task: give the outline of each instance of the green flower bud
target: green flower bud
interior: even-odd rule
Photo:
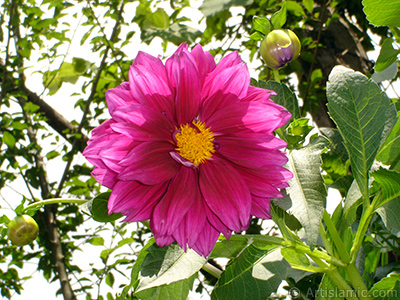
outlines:
[[[16,246],[21,246],[29,244],[34,241],[37,237],[39,232],[39,227],[35,220],[31,217],[27,215],[22,215],[16,217],[8,223],[8,228],[7,233],[13,244],[18,245]]]
[[[261,44],[260,53],[262,57],[266,63],[269,68],[278,69],[284,66],[289,62],[295,59],[299,56],[301,49],[301,44],[298,38],[294,32],[290,30],[286,29],[278,29],[270,32],[264,39]]]

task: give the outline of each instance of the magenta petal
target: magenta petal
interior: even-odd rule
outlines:
[[[108,204],[109,213],[122,213],[127,216],[123,221],[130,222],[134,222],[146,220],[150,218],[154,209],[154,207],[159,201],[164,194],[167,188],[168,182],[163,183],[151,186],[142,184],[136,181],[118,181],[113,188]]]
[[[109,111],[112,117],[114,111],[116,108],[136,103],[138,103],[133,97],[130,90],[129,83],[130,82],[125,82],[120,85],[122,86],[118,86],[115,88],[109,89],[106,93],[106,98]]]
[[[203,49],[200,44],[199,44],[195,46],[191,52],[191,54],[194,58],[197,64],[197,67],[199,71],[199,74],[201,78],[201,85],[203,85],[206,76],[215,69],[216,65],[213,56],[208,52],[203,50]]]
[[[134,148],[120,163],[123,169],[118,175],[119,180],[124,180],[129,181],[136,180],[147,185],[152,185],[160,183],[170,179],[176,175],[182,166],[170,157],[169,153],[174,149],[172,144],[163,142],[143,142]]]
[[[94,178],[102,185],[108,188],[112,189],[117,181],[118,181],[117,176],[118,174],[110,170],[101,168],[95,167],[91,173]]]
[[[266,219],[271,219],[270,208],[270,198],[265,198],[253,196],[252,199],[253,199],[252,204],[251,214],[259,218]]]
[[[248,188],[238,172],[228,163],[217,158],[210,162],[205,163],[199,166],[200,170],[199,175],[200,190],[208,206],[230,230],[239,231],[246,229],[248,227],[250,219],[251,201],[251,196]]]
[[[176,119],[179,124],[183,124],[190,123],[198,114],[201,97],[200,99],[201,87],[200,76],[195,59],[191,56],[187,49],[187,46],[181,46],[166,62],[167,71],[172,85],[175,90],[175,97]]]
[[[167,192],[155,208],[152,218],[151,227],[153,231],[165,235],[172,235],[190,208],[195,205],[199,193],[197,184],[198,180],[195,170],[188,168],[182,167],[170,183]]]
[[[219,236],[219,232],[210,224],[206,222],[196,242],[192,247],[197,253],[204,257],[207,257],[211,252],[212,251]]]

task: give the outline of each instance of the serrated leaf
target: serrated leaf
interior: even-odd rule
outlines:
[[[109,214],[108,211],[108,201],[111,194],[111,192],[106,192],[98,195],[94,198],[88,202],[87,206],[92,215],[92,217],[95,221],[102,222],[109,222],[114,221],[124,216],[120,213],[115,213]]]
[[[271,95],[271,99],[276,103],[285,107],[292,115],[291,120],[286,124],[290,124],[293,120],[293,119],[297,119],[301,117],[300,110],[298,104],[298,100],[295,94],[285,84],[270,80],[269,82],[261,81],[259,83],[259,87],[271,90],[276,92],[276,95]]]
[[[266,250],[262,250],[252,245],[246,247],[243,251],[232,263],[228,265],[218,281],[211,295],[211,300],[241,300],[246,299],[259,300],[263,300],[276,291],[281,283],[286,277],[287,271],[290,267],[280,254],[279,248],[273,248]]]
[[[269,21],[264,17],[260,17],[254,16],[253,19],[253,29],[266,35],[270,32],[271,28],[271,25]]]
[[[274,13],[272,17],[271,18],[271,24],[272,22],[273,29],[279,29],[283,27],[283,26],[286,22],[287,15],[287,11],[286,2],[283,2],[283,3],[280,10]]]
[[[229,9],[230,7],[251,5],[254,1],[252,0],[217,0],[219,1],[211,0],[204,0],[202,4],[199,9],[206,17],[211,17],[215,15],[220,12],[220,11]]]
[[[370,293],[374,298],[374,300],[395,300],[399,299],[400,291],[400,275],[398,274],[390,274],[389,276],[382,279],[373,285],[373,286],[370,291]]]
[[[362,3],[364,7],[364,12],[368,21],[372,24],[376,26],[389,26],[400,27],[400,21],[398,17],[400,13],[400,0],[363,0]]]
[[[390,101],[386,94],[382,92],[378,86],[372,81],[362,74],[341,66],[336,66],[331,72],[327,86],[328,107],[331,117],[336,124],[343,138],[345,146],[350,157],[351,165],[354,176],[365,199],[368,199],[368,173],[377,153],[381,143],[388,116],[394,108],[390,105]]]
[[[400,231],[400,197],[399,197],[385,204],[377,209],[376,211],[380,216],[385,225],[388,229],[394,229],[398,231]]]
[[[288,182],[289,186],[286,190],[290,198],[292,204],[290,211],[299,221],[304,228],[308,242],[311,246],[316,244],[319,234],[319,227],[324,208],[325,210],[327,193],[320,170],[321,166],[321,151],[324,149],[328,142],[324,137],[317,137],[310,145],[298,150],[293,150],[288,154],[289,161],[287,165],[288,169],[293,173],[293,178]]]
[[[191,249],[185,251],[176,244],[173,244],[167,247],[160,247],[154,244],[147,249],[148,254],[141,265],[141,270],[139,276],[139,284],[135,292],[141,299],[153,299],[151,295],[159,295],[159,299],[169,299],[173,300],[178,299],[186,299],[188,293],[194,278],[192,277],[199,271],[206,261],[206,260]]]
[[[396,198],[400,197],[400,173],[390,170],[381,168],[371,174],[375,180],[373,184],[377,185],[381,188],[382,194],[380,203],[378,205],[380,206]]]
[[[377,155],[376,159],[387,165],[392,165],[394,168],[394,165],[400,161],[400,118],[398,118],[396,123],[394,127],[385,141],[381,146]]]
[[[392,44],[393,40],[388,38],[384,40],[381,47],[379,55],[374,68],[376,72],[381,72],[386,69],[393,64],[397,60],[397,56],[400,52],[400,50],[396,50],[394,49]]]

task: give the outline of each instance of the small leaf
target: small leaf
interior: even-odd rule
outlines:
[[[202,4],[199,9],[206,17],[211,17],[224,10],[228,10],[230,7],[239,6],[245,6],[250,5],[255,1],[253,0],[217,0],[219,1],[211,0],[204,0]]]
[[[326,199],[327,193],[320,170],[321,164],[321,152],[326,146],[328,141],[322,137],[317,137],[310,145],[298,150],[293,150],[288,154],[289,161],[287,165],[288,169],[293,173],[293,178],[288,182],[289,186],[286,190],[292,203],[290,211],[299,221],[304,228],[308,242],[311,246],[316,244],[319,234],[319,227],[323,211],[326,206]],[[275,203],[279,205],[279,200]]]
[[[393,40],[388,38],[383,41],[381,48],[380,53],[376,62],[376,64],[374,68],[376,72],[381,72],[386,69],[390,66],[397,61],[397,56],[400,52],[400,50],[396,50],[394,49],[392,44]]]
[[[316,272],[321,272],[321,268],[312,265],[308,257],[303,253],[291,248],[282,248],[281,251],[282,256],[288,261],[291,267],[297,269],[305,271]]]
[[[285,1],[287,7],[287,11],[289,11],[294,15],[298,17],[306,15],[301,5],[298,3],[294,1]]]
[[[249,38],[253,40],[262,40],[264,37],[261,33],[257,32],[253,32],[255,33],[251,34]]]
[[[336,66],[331,72],[327,86],[328,107],[331,117],[336,124],[343,138],[345,146],[349,155],[353,173],[361,192],[366,200],[368,197],[368,173],[373,163],[385,133],[386,121],[391,118],[394,107],[390,106],[390,101],[386,94],[382,92],[378,86],[372,81],[362,74],[341,66]]]
[[[108,272],[106,276],[106,277],[105,281],[108,286],[113,287],[115,281],[114,274],[113,276],[112,272]]]
[[[266,250],[262,250],[251,244],[231,263],[227,266],[225,271],[223,272],[214,289],[211,296],[211,300],[240,300],[247,299],[260,300],[265,299],[277,290],[282,281],[286,278],[287,271],[290,267],[280,254],[279,248],[273,248]]]
[[[254,16],[253,19],[253,28],[257,31],[262,33],[265,35],[266,35],[270,32],[271,28],[271,25],[269,21],[264,17],[260,17]]]
[[[92,244],[90,245],[99,246],[103,246],[104,244],[104,238],[100,237],[93,237],[88,240],[88,243]]]
[[[398,64],[399,63],[395,62],[382,71],[373,73],[371,77],[371,79],[377,83],[379,83],[385,81],[394,79],[396,77],[398,70]]]
[[[396,123],[394,127],[379,150],[376,159],[381,162],[387,165],[391,165],[393,168],[400,160],[400,118],[398,118]],[[397,114],[400,115],[400,112]],[[393,169],[397,170],[396,168]]]
[[[362,3],[364,7],[363,10],[366,16],[368,21],[372,24],[376,26],[387,26],[400,27],[400,21],[398,17],[400,13],[400,0],[363,0]]]
[[[157,8],[157,9],[151,16],[150,23],[151,21],[152,26],[162,29],[167,29],[169,25],[170,21],[169,15],[165,12],[165,10],[161,8]]]
[[[283,27],[283,26],[286,22],[287,14],[287,10],[286,3],[285,1],[282,5],[280,10],[273,14],[272,18],[271,16],[271,22],[274,30],[275,29],[279,29]]]
[[[314,2],[314,0],[304,0],[302,1],[304,6],[307,10],[308,11],[311,13],[313,12]]]
[[[100,194],[94,198],[89,202],[88,203],[88,208],[91,213],[94,220],[100,222],[109,222],[114,221],[124,216],[120,213],[115,213],[109,214],[108,211],[108,200],[111,194],[111,192],[106,192]]]
[[[14,148],[16,142],[14,137],[11,133],[7,131],[3,131],[3,135],[2,139],[5,144],[11,148]]]
[[[393,229],[399,231],[400,231],[400,197],[399,197],[385,204],[377,209],[377,212],[380,216],[385,225],[388,229]]]

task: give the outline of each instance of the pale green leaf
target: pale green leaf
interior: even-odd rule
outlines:
[[[322,216],[323,210],[325,209],[327,192],[324,183],[320,170],[321,164],[321,152],[326,146],[328,141],[322,137],[318,137],[308,146],[298,150],[293,150],[288,154],[289,161],[287,165],[288,169],[293,173],[293,177],[289,182],[289,186],[286,190],[290,198],[292,204],[290,211],[299,221],[304,228],[308,241],[310,245],[315,245],[319,234],[319,226]],[[279,205],[279,200],[275,203]]]
[[[382,92],[378,86],[372,81],[362,74],[341,66],[336,66],[331,72],[327,86],[328,109],[332,119],[334,120],[343,138],[345,146],[350,157],[352,170],[361,192],[364,198],[368,198],[368,173],[382,141],[382,136],[386,133],[385,129],[388,116],[392,116],[392,111],[394,108],[390,105],[390,101],[386,94]]]
[[[245,299],[260,300],[266,299],[270,294],[275,292],[281,283],[286,278],[287,270],[291,267],[283,258],[277,248],[262,250],[250,244],[231,264],[230,263],[222,274],[215,287],[211,296],[211,300],[241,300]]]
[[[280,10],[273,14],[272,18],[271,16],[271,22],[274,30],[275,29],[281,29],[286,22],[287,16],[287,9],[286,2],[283,2],[283,3]]]
[[[194,277],[204,264],[206,260],[191,249],[185,251],[176,244],[173,244],[167,247],[158,247],[155,243],[147,249],[148,254],[141,265],[139,277],[139,284],[135,292],[141,299],[154,299],[153,295],[159,295],[157,299],[169,299],[173,300],[180,299],[186,299],[188,293],[193,283]]]
[[[254,16],[253,19],[253,29],[266,35],[270,32],[271,28],[271,25],[269,21],[264,17],[260,17]]]
[[[381,72],[386,69],[390,66],[397,61],[397,56],[400,52],[400,50],[396,50],[394,49],[392,44],[393,40],[388,38],[389,39],[385,39],[381,46],[380,53],[377,60],[374,68],[376,72]]]
[[[365,9],[363,9],[368,21],[372,24],[376,26],[389,26],[400,27],[400,21],[399,17],[400,11],[400,0],[363,0],[362,3]]]
[[[204,0],[202,5],[201,5],[199,9],[204,15],[204,16],[209,17],[213,16],[223,10],[226,10],[230,8],[230,7],[251,5],[254,1],[252,0],[217,0],[219,1],[211,0]]]
[[[397,198],[385,204],[377,209],[377,212],[380,216],[385,225],[388,229],[393,229],[399,231],[400,231],[400,197]]]

